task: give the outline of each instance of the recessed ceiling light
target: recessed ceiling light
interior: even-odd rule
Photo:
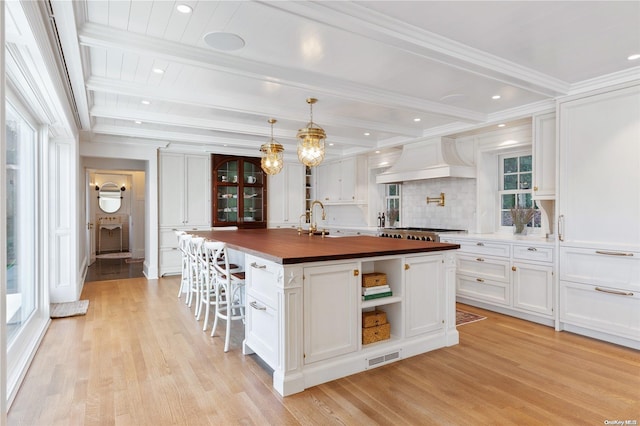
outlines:
[[[627,57],[628,60],[635,60],[640,59],[640,54],[633,54]]]
[[[133,123],[138,124],[142,124],[142,122],[138,120],[137,120]]]
[[[334,143],[329,143],[329,146],[334,146]]]
[[[147,100],[143,100],[140,102],[144,105],[150,105],[151,102]]]
[[[370,136],[370,133],[369,132],[365,132],[364,135],[366,136]]]
[[[211,47],[218,50],[231,51],[238,50],[244,47],[245,42],[239,35],[231,33],[223,32],[212,32],[205,35],[204,38],[205,43]]]
[[[505,124],[501,123],[503,124],[499,124],[498,127],[504,127],[507,125]]]
[[[375,153],[375,154],[379,154],[381,151],[380,150],[376,150]]]
[[[497,100],[501,98],[501,96],[499,95],[496,95],[492,96],[492,98],[493,100]]]
[[[413,121],[415,122],[419,122],[422,120],[419,118],[414,118]]]
[[[162,74],[166,71],[164,69],[160,68],[153,68],[153,70],[152,71],[157,74]]]
[[[183,4],[178,4],[176,8],[180,13],[187,14],[191,13],[193,10],[189,5]]]

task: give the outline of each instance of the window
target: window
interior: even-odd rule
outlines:
[[[6,208],[6,243],[7,263],[6,267],[7,287],[6,301],[7,309],[6,321],[7,327],[7,347],[10,348],[37,308],[38,296],[36,275],[37,267],[37,222],[36,218],[37,206],[36,200],[37,194],[37,135],[35,129],[7,102],[6,115]]]
[[[399,227],[401,226],[400,222],[401,190],[401,184],[385,184],[385,227]]]
[[[500,214],[500,227],[509,227],[513,226],[511,211],[512,208],[532,208],[536,209],[535,213],[531,221],[526,227],[541,228],[541,214],[532,198],[532,155],[523,153],[505,155],[500,157],[500,186],[499,190]]]

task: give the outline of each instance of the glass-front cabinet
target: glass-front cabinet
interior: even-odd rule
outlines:
[[[265,173],[261,169],[260,158],[219,155],[213,154],[212,158],[213,202],[213,226],[238,226],[244,228],[265,228],[267,223],[266,211],[267,187],[267,181]]]

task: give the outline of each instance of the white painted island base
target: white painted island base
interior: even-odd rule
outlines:
[[[457,344],[459,340],[455,322],[455,250],[422,253],[283,265],[249,254],[245,255],[246,279],[246,326],[243,354],[257,353],[273,370],[273,386],[283,396],[294,394],[313,386],[439,348]],[[385,311],[391,327],[391,339],[366,345],[362,345],[362,312],[376,308]],[[386,273],[393,296],[367,301],[361,301],[361,275],[373,272]]]

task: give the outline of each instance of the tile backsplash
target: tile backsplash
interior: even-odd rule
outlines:
[[[436,179],[406,182],[402,184],[402,226],[428,227],[435,228],[462,229],[470,231],[475,231],[476,205],[476,180],[464,178],[442,178]],[[445,206],[441,207],[436,203],[426,204],[426,197],[438,197],[441,192],[445,193]]]

